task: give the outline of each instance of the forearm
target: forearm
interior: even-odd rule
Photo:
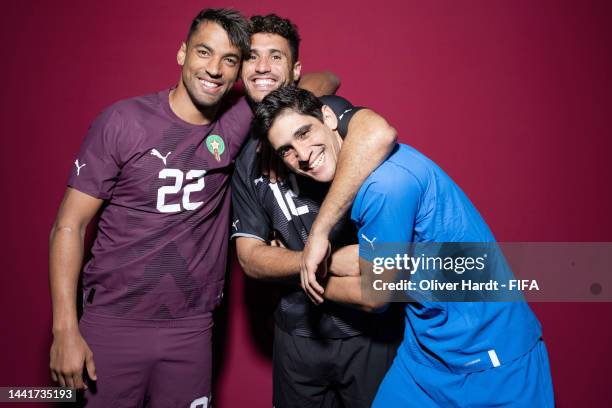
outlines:
[[[345,304],[356,307],[367,312],[372,312],[385,305],[365,299],[364,298],[362,292],[362,281],[360,276],[349,276],[343,277],[331,276],[328,280],[325,288],[324,297],[326,300]]]
[[[76,307],[77,299],[76,295],[78,280],[83,258],[84,228],[77,228],[56,224],[51,231],[50,242],[49,272],[51,296],[53,308],[53,332],[75,329],[78,327],[77,311]]]
[[[306,74],[302,76],[297,85],[299,87],[312,92],[316,97],[335,94],[340,85],[340,80],[335,74],[329,71],[325,71],[323,72],[315,72]]]
[[[248,276],[255,279],[270,280],[280,279],[298,276],[300,272],[300,266],[301,252],[289,250],[281,247],[266,245],[262,245],[254,247],[247,252],[238,250],[238,258],[243,269]]]
[[[395,146],[396,138],[396,132],[382,117],[370,110],[365,109],[356,113],[349,125],[348,134],[342,145],[333,182],[312,228],[311,234],[327,236],[332,228],[350,207],[357,192],[365,180],[385,159]]]

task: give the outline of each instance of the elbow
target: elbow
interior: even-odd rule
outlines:
[[[329,82],[334,94],[339,88],[341,84],[341,81],[339,77],[334,73],[330,71],[326,71],[326,73],[325,73],[328,78]]]
[[[397,132],[395,128],[391,126],[389,126],[390,134],[389,132],[390,143],[393,147],[397,142]]]
[[[240,265],[245,274],[250,278],[255,279],[261,279],[261,276],[257,273],[257,269],[253,268],[253,263],[249,261],[251,255],[250,251],[241,251],[239,248],[237,251],[237,257]]]
[[[248,258],[247,254],[242,253],[242,251],[238,250],[237,253],[237,257],[240,265],[242,269],[246,275],[252,278],[255,278],[254,273],[249,266]]]
[[[387,147],[389,152],[394,148],[397,142],[397,133],[396,129],[389,125],[387,125],[385,130],[381,132],[380,138]]]
[[[49,236],[49,242],[51,243],[61,234],[65,234],[70,235],[75,233],[78,233],[81,238],[84,238],[86,231],[87,227],[87,223],[82,222],[80,223],[71,222],[63,220],[56,220],[53,225],[50,231]]]

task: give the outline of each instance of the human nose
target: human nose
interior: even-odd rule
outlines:
[[[311,151],[305,147],[298,146],[294,146],[295,151],[295,155],[301,169],[304,170],[308,168],[309,166],[310,159],[311,155]]]
[[[257,73],[266,73],[270,71],[270,66],[269,59],[266,57],[260,57],[262,58],[258,58],[256,64],[255,69]]]
[[[218,78],[222,76],[221,63],[222,63],[221,58],[214,58],[207,64],[206,69],[206,71],[208,75],[212,78]]]

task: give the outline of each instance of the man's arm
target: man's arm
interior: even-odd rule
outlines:
[[[309,237],[303,252],[301,268],[302,280],[305,289],[311,297],[318,301],[322,301],[323,287],[317,282],[316,274],[327,255],[329,232],[348,209],[361,185],[374,169],[381,164],[396,144],[396,131],[379,115],[368,109],[362,109],[353,116],[349,124],[348,133],[341,148],[334,180],[311,229]]]
[[[236,238],[236,247],[238,259],[242,268],[249,277],[256,279],[270,280],[287,278],[293,276],[297,276],[300,272],[300,266],[301,252],[291,250],[277,246],[272,246],[259,239],[240,236]]]
[[[341,277],[335,276],[330,276],[327,282],[323,296],[325,300],[345,304],[356,307],[364,311],[375,313],[383,312],[387,309],[388,302],[364,298],[362,291],[362,280],[361,276],[345,276]]]
[[[281,245],[271,245],[266,242],[256,238],[238,236],[236,240],[237,257],[242,268],[249,277],[256,279],[269,280],[280,279],[298,275],[300,271],[301,251],[295,251],[287,249]],[[330,272],[337,277],[360,276],[359,263],[358,244],[338,248],[331,256]]]
[[[90,196],[72,188],[68,188],[51,231],[50,238],[50,248],[49,271],[51,295],[53,306],[53,342],[50,353],[50,367],[53,380],[59,382],[61,386],[66,386],[72,388],[85,388],[82,373],[85,364],[90,378],[96,380],[95,367],[93,359],[93,354],[79,332],[76,307],[77,299],[76,295],[78,279],[83,259],[84,238],[87,226],[102,204],[103,200]]]
[[[249,277],[256,279],[266,279],[270,280],[298,276],[300,271],[301,252],[289,250],[279,246],[273,246],[254,238],[238,237],[236,241],[237,255],[242,268]],[[374,312],[380,311],[384,303],[363,300],[361,290],[361,277],[355,275],[359,268],[356,251],[357,244],[341,248],[332,255],[333,259],[330,269],[339,276],[330,276],[323,296],[326,300],[353,305],[365,311]],[[356,265],[350,265],[351,261]]]
[[[339,78],[333,73],[329,71],[322,72],[309,73],[302,76],[297,85],[298,87],[309,91],[316,96],[330,95],[335,94],[341,83]]]

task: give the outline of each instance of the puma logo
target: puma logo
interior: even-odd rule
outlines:
[[[232,227],[237,231],[238,229],[237,224],[239,223],[239,219],[237,219],[232,223]]]
[[[150,153],[152,155],[162,160],[164,164],[165,167],[167,163],[166,162],[167,157],[172,153],[170,152],[169,152],[164,156],[162,156],[160,152],[156,149],[152,149]]]
[[[74,163],[76,167],[77,171],[77,176],[81,175],[80,174],[80,169],[85,166],[87,165],[84,163],[81,165],[79,165],[79,160],[77,159]]]
[[[351,108],[346,110],[340,115],[339,114],[338,120],[342,120],[343,116],[347,113],[348,113],[354,109]]]
[[[264,181],[264,179],[262,175],[260,178],[254,180],[254,184],[257,185],[259,183]]]
[[[361,234],[361,237],[368,242],[371,246],[372,250],[374,250],[374,246],[373,244],[376,239],[376,237],[375,237],[371,240],[367,238],[364,234]]]

